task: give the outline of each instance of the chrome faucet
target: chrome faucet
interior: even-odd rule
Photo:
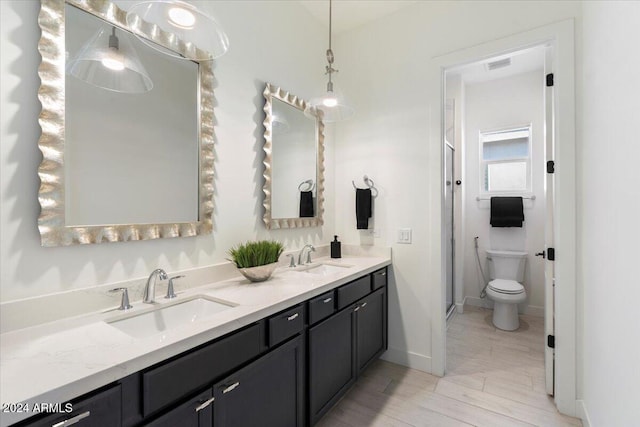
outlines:
[[[155,302],[155,295],[156,275],[162,280],[167,280],[168,276],[166,272],[162,269],[155,269],[150,275],[145,285],[143,301],[145,303],[151,304]]]
[[[312,263],[311,259],[311,252],[315,252],[315,247],[310,244],[306,244],[300,251],[298,255],[298,265],[302,265],[303,263],[302,261],[302,257],[305,251],[305,249],[309,248],[310,249],[308,253],[307,258],[305,263],[308,264]]]

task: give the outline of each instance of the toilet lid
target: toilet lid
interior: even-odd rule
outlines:
[[[495,279],[489,283],[488,287],[496,292],[500,293],[509,294],[518,294],[524,292],[524,287],[519,283],[513,280]]]

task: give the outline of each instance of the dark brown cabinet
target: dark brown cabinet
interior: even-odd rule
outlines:
[[[387,344],[387,313],[386,306],[387,302],[386,293],[386,288],[383,287],[361,300],[357,305],[357,364],[358,374],[360,373],[387,348]]]
[[[211,384],[222,376],[227,374],[243,364],[259,355],[261,351],[261,330],[262,324],[258,323],[241,330],[168,362],[159,365],[143,372],[142,379],[143,415],[147,417],[206,386]]]
[[[357,379],[361,372],[387,348],[387,271],[386,267],[219,338],[121,379],[115,383],[72,400],[72,413],[40,415],[13,425],[34,427],[58,425],[102,427],[173,427],[289,427],[313,425],[332,407]]]
[[[212,419],[213,409],[212,389],[207,390],[186,401],[158,418],[144,425],[147,427],[212,427],[213,423]]]
[[[304,426],[305,418],[304,413],[305,385],[304,360],[304,336],[298,336],[247,366],[217,383],[213,388],[215,400],[214,413],[214,426],[219,427],[254,427]]]
[[[309,329],[308,336],[309,361],[308,365],[309,379],[309,419],[311,425],[315,424],[341,397],[356,380],[360,373],[387,348],[387,306],[386,285],[340,311],[326,320]],[[355,282],[359,288],[360,282]],[[340,287],[337,294],[340,295]]]
[[[355,364],[356,344],[355,313],[353,307],[348,307],[308,330],[309,368],[309,407],[311,424],[315,424],[337,401],[355,381],[357,372]]]
[[[19,426],[38,427],[64,426],[85,427],[116,427],[121,426],[122,421],[121,408],[121,387],[117,385],[71,402],[71,405],[62,405],[62,408],[72,407],[72,412],[61,414],[52,414],[38,419],[34,421],[31,420],[18,424]]]

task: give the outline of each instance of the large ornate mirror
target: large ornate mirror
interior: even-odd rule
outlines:
[[[324,125],[321,117],[315,113],[313,121],[304,115],[307,102],[271,84],[267,84],[263,94],[265,98],[264,145],[265,157],[264,212],[264,221],[267,227],[272,229],[321,226],[323,224],[324,178]]]
[[[39,71],[41,82],[39,96],[42,106],[40,121],[42,132],[39,145],[44,157],[39,169],[41,181],[39,196],[41,207],[39,226],[43,246],[125,241],[196,235],[212,232],[213,150],[213,77],[211,62],[173,58],[142,43],[127,30],[126,13],[112,2],[97,0],[42,0],[39,19],[42,35],[39,45],[42,61]],[[139,22],[154,43],[189,58],[193,49],[161,30],[143,22]]]

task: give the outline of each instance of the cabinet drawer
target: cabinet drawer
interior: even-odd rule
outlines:
[[[268,319],[269,332],[268,338],[269,346],[273,346],[303,331],[304,327],[304,316],[305,312],[304,308],[304,304],[300,304],[286,311],[273,316]]]
[[[386,267],[384,268],[379,270],[372,273],[372,291],[380,288],[386,285],[387,285],[387,269]]]
[[[120,384],[105,390],[91,396],[75,401],[72,406],[73,412],[66,414],[55,414],[45,417],[33,422],[28,421],[20,426],[37,427],[65,426],[84,427],[115,427],[121,425],[121,402],[122,398]],[[61,408],[65,410],[65,404]]]
[[[332,290],[310,300],[308,304],[309,316],[309,325],[314,324],[319,321],[329,316],[335,312],[335,298],[334,291]]]
[[[342,309],[370,293],[371,289],[371,280],[369,276],[365,276],[341,287],[337,289],[337,296],[338,310]]]
[[[199,389],[214,382],[218,378],[228,373],[245,362],[259,355],[261,350],[260,339],[260,324],[255,324],[245,329],[167,363],[143,373],[143,413],[145,417]]]

